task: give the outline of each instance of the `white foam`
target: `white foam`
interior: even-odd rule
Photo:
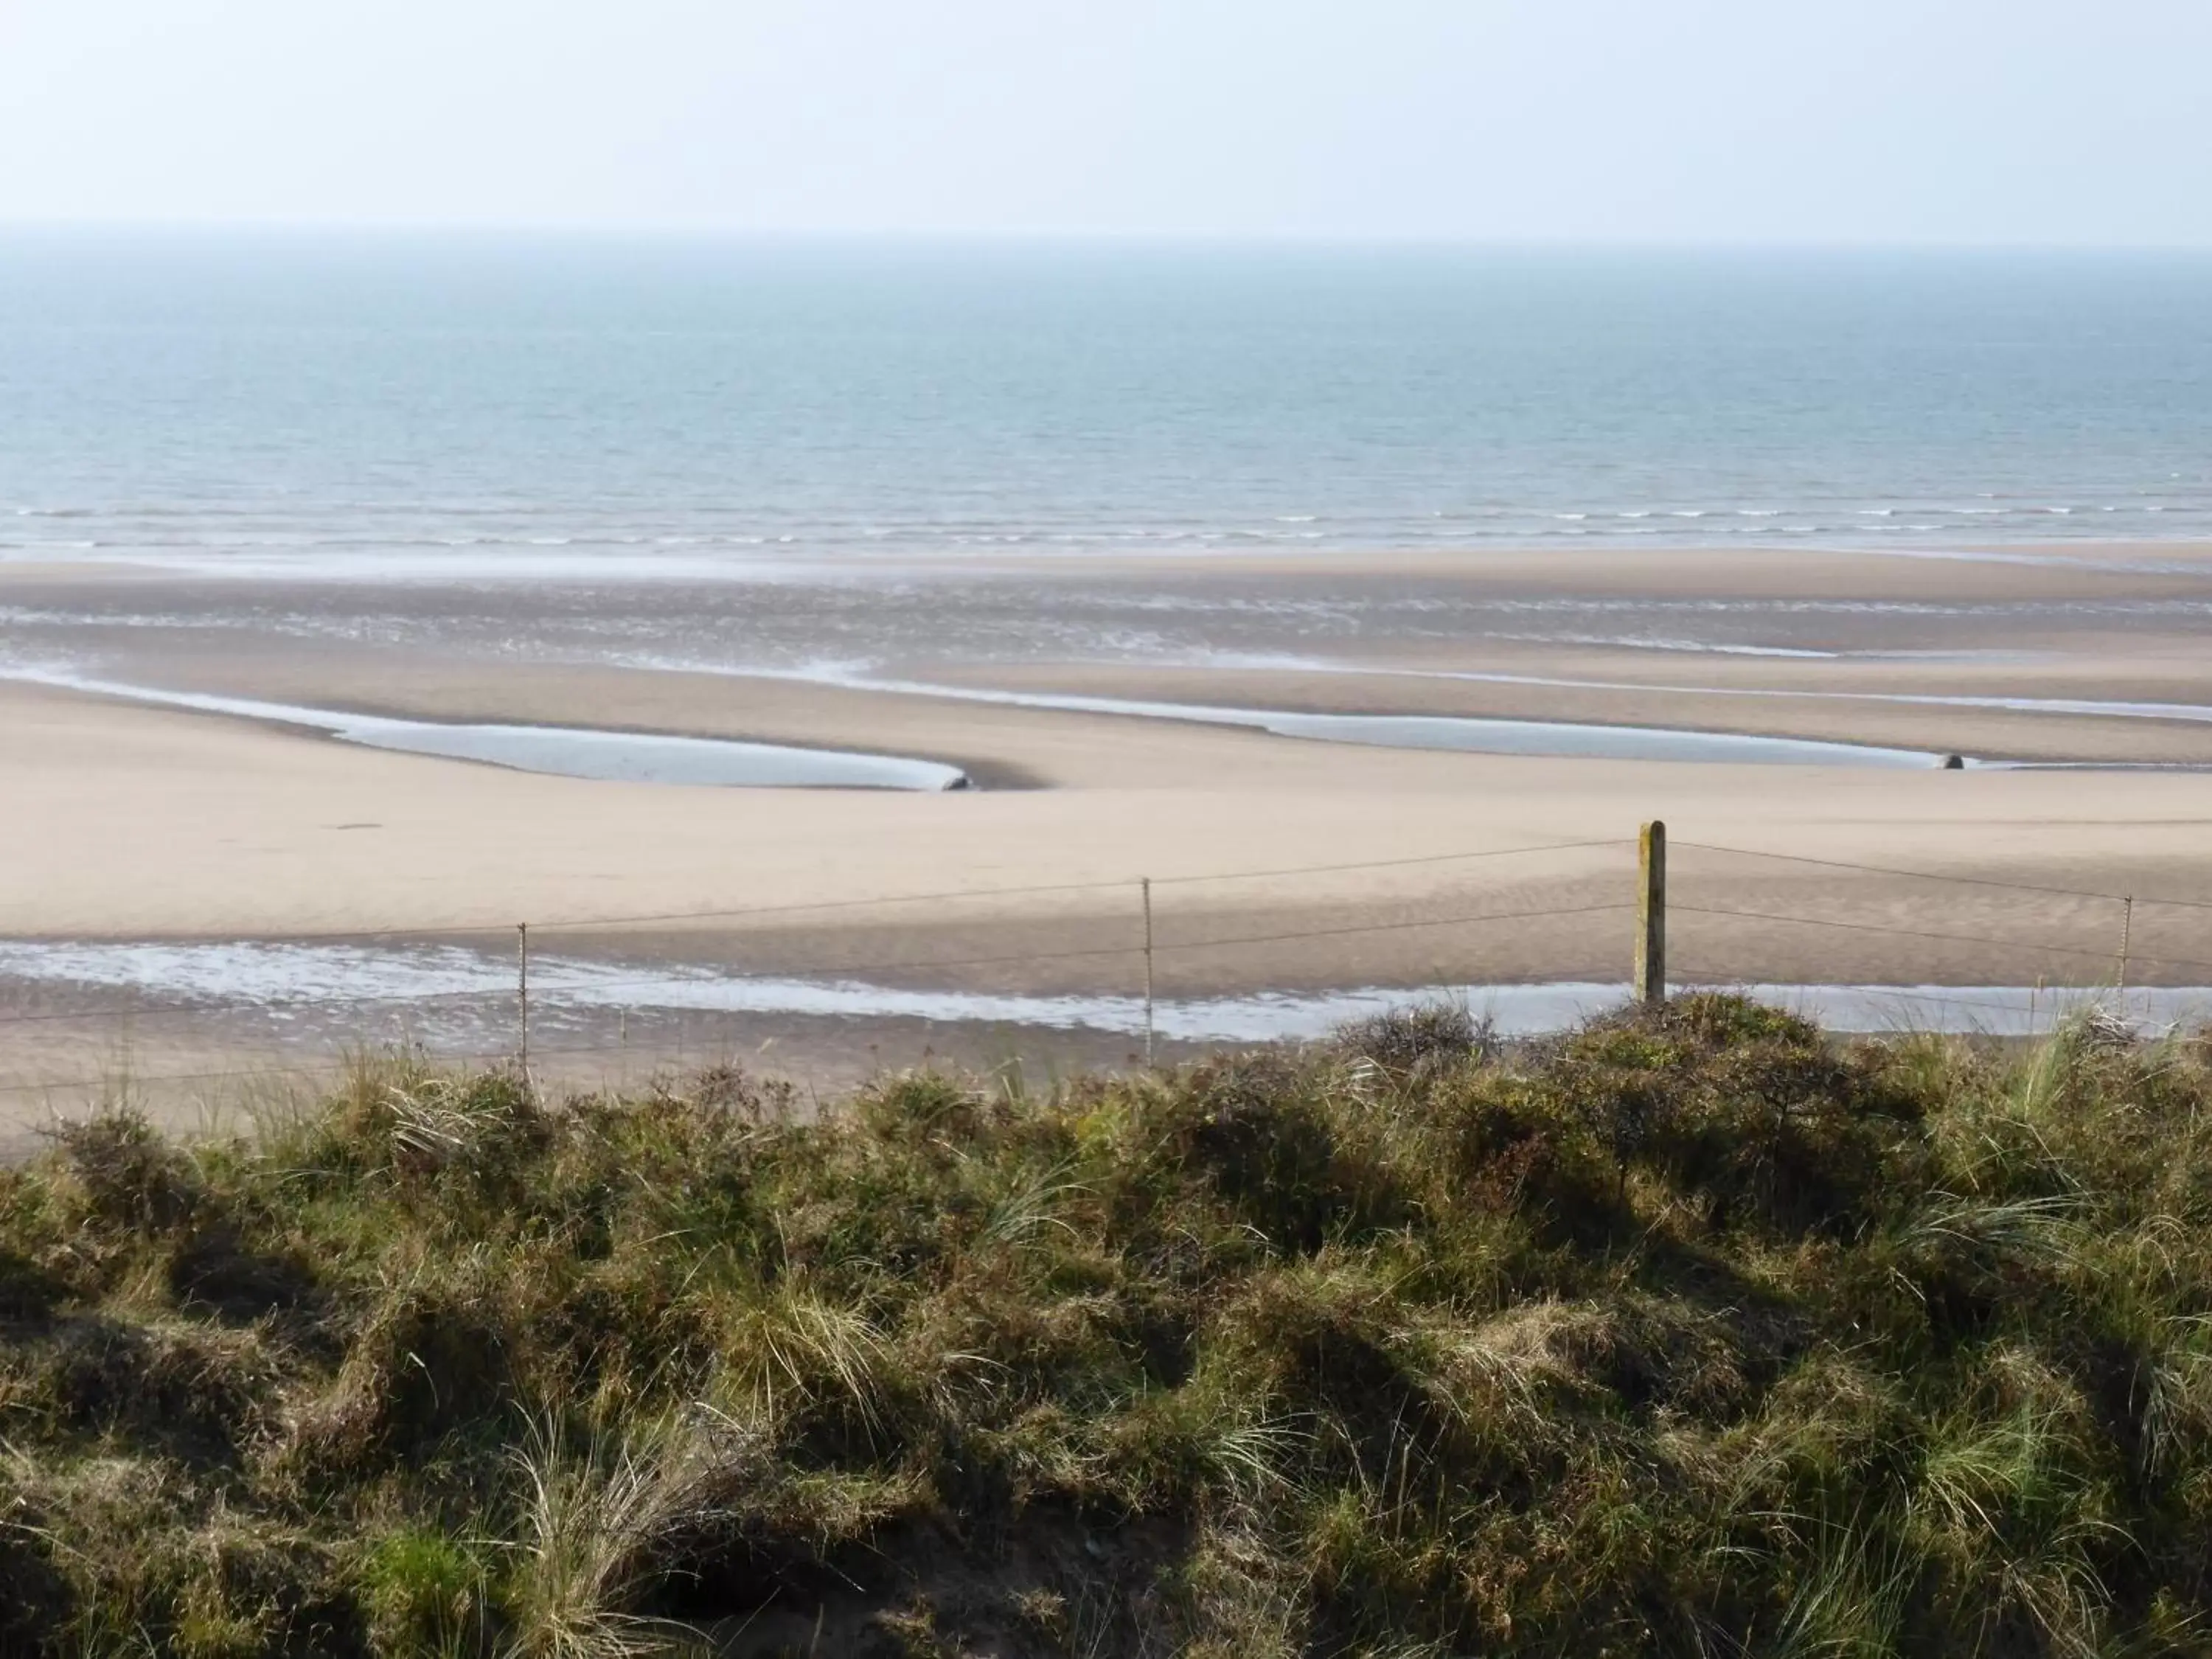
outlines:
[[[1845,653],[1826,650],[1626,635],[1492,634],[1485,637],[1521,642],[1589,646],[1691,654],[1711,654],[1801,659],[1834,659]],[[1353,665],[1317,665],[1317,672],[1361,672]]]

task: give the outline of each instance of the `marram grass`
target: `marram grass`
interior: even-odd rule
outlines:
[[[549,1107],[510,1077],[368,1064],[332,1099],[240,1140],[170,1144],[123,1111],[64,1128],[36,1163],[0,1172],[0,1656],[422,1655],[612,1659],[679,1652],[957,1655],[2121,1655],[2212,1650],[2212,1055],[2081,1024],[2027,1054],[1926,1038],[1849,1047],[1740,1000],[1700,996],[1504,1054],[1449,1010],[1377,1021],[1326,1046],[1029,1091],[937,1074],[889,1077],[814,1122],[740,1077]]]

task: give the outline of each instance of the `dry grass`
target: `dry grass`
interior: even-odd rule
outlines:
[[[665,1654],[2145,1654],[2212,1650],[2212,1065],[2199,1045],[2140,1045],[2087,1024],[2024,1055],[1926,1038],[1844,1048],[1798,1022],[1729,998],[1695,998],[1510,1054],[1450,1010],[1365,1024],[1334,1043],[1029,1094],[933,1074],[887,1078],[817,1123],[726,1073],[688,1089],[543,1106],[512,1078],[366,1065],[320,1111],[265,1121],[254,1138],[172,1145],[125,1113],[75,1126],[33,1165],[0,1172],[0,1655],[439,1655],[441,1659],[632,1659]]]

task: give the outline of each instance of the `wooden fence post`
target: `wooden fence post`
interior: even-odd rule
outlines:
[[[1662,822],[1654,821],[1643,825],[1639,839],[1640,865],[1633,996],[1639,1004],[1656,1006],[1666,1000],[1666,830]]]
[[[1141,890],[1144,929],[1145,1062],[1148,1067],[1155,1063],[1155,980],[1154,941],[1151,878],[1147,877],[1141,879]]]
[[[518,926],[518,992],[519,1062],[521,1072],[526,1080],[529,1072],[529,949],[527,924]]]

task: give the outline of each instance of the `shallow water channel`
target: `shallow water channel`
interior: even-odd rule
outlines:
[[[1672,762],[1829,765],[1926,769],[1943,763],[1939,753],[1850,743],[1682,728],[1457,716],[1322,714],[1049,692],[1030,692],[878,678],[842,670],[757,671],[764,678],[796,678],[845,688],[1014,707],[1240,727],[1291,738],[1373,746],[1519,756]],[[688,665],[656,662],[639,665],[684,670]],[[693,672],[754,672],[702,668]]]
[[[307,729],[364,747],[480,763],[518,770],[599,781],[732,787],[833,787],[938,792],[969,787],[967,775],[948,764],[918,758],[725,739],[553,726],[441,722],[350,713],[239,697],[155,689],[41,669],[7,669],[2,678],[146,703]]]
[[[0,987],[10,981],[46,999],[72,988],[87,994],[88,1018],[98,1018],[121,994],[142,1008],[174,1004],[263,1016],[278,1026],[324,1024],[353,1012],[408,1013],[411,1028],[424,1036],[506,1023],[517,984],[513,956],[465,945],[383,945],[268,942],[145,943],[0,940]],[[1140,1034],[1146,1022],[1141,997],[921,990],[853,979],[742,975],[714,968],[542,955],[531,963],[532,1008],[541,1018],[619,1010],[890,1019]],[[1152,1012],[1157,1034],[1174,1042],[1261,1042],[1319,1036],[1344,1022],[1427,1000],[1460,1002],[1507,1036],[1561,1030],[1627,1000],[1625,983],[1560,983],[1355,988],[1322,993],[1273,993],[1162,1000]],[[2009,987],[1749,985],[1733,988],[1843,1031],[1936,1030],[2018,1036],[2039,1033],[2087,1006],[2103,1006],[2143,1027],[2160,1028],[2212,1015],[2212,988],[2077,990]]]

